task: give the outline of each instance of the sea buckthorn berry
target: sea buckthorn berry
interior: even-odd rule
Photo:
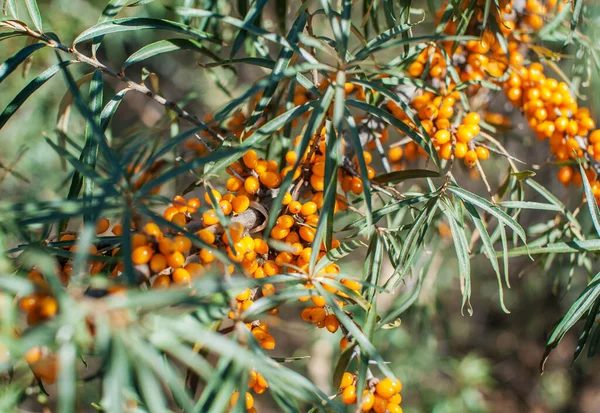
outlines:
[[[395,390],[396,388],[397,393],[392,396],[388,401],[388,403],[391,403],[399,405],[401,403],[402,399],[402,396],[397,392],[400,392],[402,387],[401,384],[398,386],[399,381],[398,381],[394,384],[396,385]]]
[[[302,239],[307,242],[311,242],[314,240],[315,234],[315,230],[309,227],[303,226],[299,229],[299,234]]]
[[[271,350],[274,349],[275,345],[275,341],[273,337],[259,328],[253,328],[252,333],[255,338],[259,343],[261,347],[267,350]]]
[[[276,221],[277,225],[278,225],[283,228],[292,228],[295,223],[295,221],[293,217],[289,215],[282,215],[278,217]]]
[[[439,130],[435,133],[434,138],[435,139],[437,144],[442,145],[450,141],[451,137],[451,135],[449,131],[445,130],[441,129],[443,130]]]
[[[173,272],[172,277],[173,281],[177,284],[187,284],[191,282],[191,276],[189,272],[186,269],[182,268],[176,268]]]
[[[239,191],[242,187],[244,183],[240,178],[233,176],[229,178],[228,179],[225,185],[226,189],[231,192],[235,192]]]
[[[53,297],[49,296],[44,296],[40,301],[39,305],[39,309],[40,315],[44,318],[48,318],[53,317],[56,313],[58,309],[58,302]]]
[[[325,325],[325,327],[330,333],[334,333],[338,330],[339,326],[339,322],[337,318],[334,314],[331,314],[327,315],[324,321]]]
[[[206,227],[217,224],[219,223],[219,219],[214,209],[210,209],[203,213],[202,218],[203,225]]]
[[[369,412],[372,408],[374,404],[375,400],[375,399],[374,395],[368,390],[364,390],[363,394],[361,410],[363,412]]]
[[[224,215],[228,215],[232,213],[233,209],[231,202],[227,200],[223,200],[219,201],[219,207],[222,212]]]
[[[162,254],[166,256],[171,254],[171,253],[175,251],[175,247],[172,240],[169,238],[164,238],[159,241],[158,246],[159,250]]]
[[[158,225],[152,222],[149,222],[151,223],[147,223],[144,227],[144,230],[145,234],[155,239],[160,241],[161,238],[162,240],[163,234]]]
[[[481,118],[479,114],[475,112],[469,112],[465,117],[462,122],[465,124],[469,124],[478,125],[481,119]]]
[[[158,273],[164,270],[167,266],[167,262],[166,257],[162,254],[158,253],[160,254],[154,254],[151,259],[150,262],[150,268],[153,273]]]
[[[289,228],[285,228],[278,225],[276,225],[271,231],[271,237],[276,240],[280,240],[285,238],[289,233]]]
[[[476,165],[477,161],[477,154],[475,150],[468,150],[465,156],[464,161],[467,166],[472,167]]]
[[[173,205],[177,210],[179,212],[183,213],[187,212],[187,201],[182,196],[178,195],[174,197],[173,201]]]
[[[304,216],[308,216],[313,214],[317,211],[317,207],[316,203],[315,203],[311,201],[307,202],[302,205],[300,213]]]
[[[216,190],[212,189],[210,192],[216,201],[218,203],[222,198],[222,196],[220,192]],[[210,196],[208,191],[207,191],[204,196],[205,200],[208,205],[213,206],[213,203]]]
[[[187,205],[188,212],[193,214],[194,213],[200,208],[201,204],[200,199],[198,198],[190,198],[192,199],[188,200]]]
[[[394,383],[391,379],[386,378],[377,383],[375,388],[377,395],[385,399],[389,399],[396,393]]]
[[[250,202],[249,198],[245,195],[239,195],[237,196],[236,196],[232,203],[233,211],[237,214],[239,214],[245,211],[249,208]]]
[[[284,195],[282,203],[284,205],[289,205],[292,201],[292,195],[290,193],[286,192]]]
[[[388,413],[403,413],[403,410],[398,404],[394,403],[388,403],[386,407]]]
[[[122,234],[122,225],[120,224],[115,224],[112,229],[112,233],[116,236],[121,236]]]
[[[339,346],[342,351],[346,349],[350,343],[347,337],[343,336],[340,340]]]
[[[110,221],[106,218],[100,218],[100,219],[96,221],[96,234],[101,234],[105,232],[109,229],[110,225]]]
[[[300,202],[296,201],[292,201],[288,206],[289,213],[296,214],[300,213],[301,209],[302,209],[302,205]]]
[[[145,234],[133,234],[131,238],[131,247],[135,249],[136,247],[148,244],[148,240]]]
[[[245,179],[244,184],[244,188],[248,194],[255,194],[259,191],[260,187],[260,185],[259,181],[256,177],[252,176],[250,176]]]
[[[170,222],[173,223],[173,224],[183,228],[187,224],[187,220],[186,216],[182,213],[180,212],[172,216]]]
[[[398,146],[389,149],[388,154],[389,159],[393,162],[397,162],[401,160],[403,155],[403,151],[402,147]]]
[[[244,163],[248,168],[253,169],[257,166],[258,162],[258,157],[256,151],[252,150],[250,150],[245,154],[243,155],[242,159]]]
[[[351,186],[351,191],[356,195],[360,195],[363,191],[363,183],[361,179],[361,178],[354,176],[356,177],[352,177]]]
[[[267,171],[260,174],[260,182],[264,185],[269,188],[277,188],[281,183],[281,177],[277,174],[274,172]]]
[[[152,288],[159,289],[168,288],[171,283],[171,278],[167,275],[160,275],[154,280],[152,284]]]
[[[557,174],[558,180],[564,185],[568,185],[571,181],[573,177],[573,171],[571,167],[567,166],[562,166],[559,170]]]
[[[163,217],[169,221],[171,221],[175,215],[179,213],[179,212],[176,207],[170,206],[166,208],[163,214]]]
[[[357,398],[356,393],[356,389],[354,385],[350,385],[343,390],[342,395],[342,399],[343,403],[348,404],[352,404],[356,403]]]
[[[175,250],[183,253],[187,253],[191,248],[192,244],[189,238],[180,235],[173,238],[173,245]]]
[[[354,375],[348,372],[344,372],[340,383],[340,389],[342,390],[346,388],[354,383]]]
[[[150,261],[154,252],[151,246],[147,245],[143,245],[135,248],[132,252],[132,260],[135,265],[139,265],[146,264]]]
[[[175,251],[167,257],[167,263],[170,267],[174,268],[178,268],[183,266],[185,262],[185,258],[181,252],[177,251]]]
[[[477,159],[482,160],[487,160],[489,157],[489,151],[487,148],[480,146],[479,145],[476,149]]]

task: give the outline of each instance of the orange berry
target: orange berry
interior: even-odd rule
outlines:
[[[342,395],[342,400],[344,404],[352,404],[356,403],[357,398],[356,393],[356,389],[354,385],[350,385],[343,390]]]
[[[250,204],[250,202],[249,198],[245,195],[239,195],[237,196],[236,196],[232,203],[233,211],[237,214],[239,214],[247,210]]]
[[[183,213],[187,212],[187,201],[181,196],[178,195],[174,197],[173,201],[173,205],[177,210],[179,212]]]
[[[151,246],[147,245],[143,245],[135,248],[132,252],[132,260],[135,265],[139,265],[146,264],[150,261],[154,252]]]
[[[480,115],[478,113],[474,112],[469,112],[465,117],[461,123],[468,124],[478,125],[481,119]]]
[[[173,216],[170,221],[171,222],[175,225],[176,225],[183,228],[187,223],[187,218],[183,213],[179,212],[174,215]]]
[[[259,191],[260,187],[260,185],[259,181],[256,177],[252,176],[250,176],[245,179],[244,186],[245,191],[250,194],[255,194]]]
[[[203,225],[206,227],[217,224],[219,223],[219,219],[214,209],[210,209],[203,213],[202,218]]]
[[[300,212],[302,208],[302,204],[300,202],[296,201],[292,201],[288,206],[289,213],[296,214]]]
[[[188,212],[193,214],[194,213],[200,208],[201,204],[200,199],[196,198],[192,198],[188,201],[187,206]]]
[[[391,379],[387,378],[386,378],[377,383],[377,384],[375,388],[377,394],[381,397],[385,399],[389,399],[396,393],[394,383]]]
[[[175,251],[167,257],[167,263],[170,267],[174,268],[178,268],[183,266],[185,262],[185,258],[181,252],[177,251]]]
[[[571,181],[573,177],[573,171],[571,167],[567,166],[562,166],[559,170],[557,174],[558,180],[564,185],[568,185]]]
[[[167,266],[167,262],[166,257],[162,254],[158,253],[153,255],[150,261],[150,268],[153,273],[158,273],[164,270]]]
[[[489,157],[489,151],[487,148],[480,146],[478,146],[475,151],[476,151],[477,158],[480,160],[487,160]]]
[[[222,198],[222,196],[220,192],[216,190],[212,189],[214,190],[210,190],[210,192],[216,201],[218,203]],[[208,205],[213,206],[213,203],[210,196],[208,191],[207,191],[204,196],[205,200]]]
[[[173,272],[172,277],[173,281],[177,284],[186,284],[191,282],[191,276],[189,272],[186,269],[182,268],[176,268]]]
[[[307,202],[302,205],[300,213],[304,216],[308,216],[313,214],[317,211],[317,207],[316,203],[315,203],[311,201]]]
[[[243,155],[242,159],[244,163],[248,168],[253,169],[257,166],[258,162],[258,157],[256,151],[252,150],[250,150],[245,154]]]
[[[348,372],[344,372],[340,384],[340,389],[342,389],[342,390],[353,384],[354,380],[354,375]]]
[[[109,229],[110,225],[110,221],[106,218],[100,218],[100,219],[96,221],[96,234],[101,234],[105,232]]]
[[[183,253],[187,253],[191,248],[192,244],[189,238],[180,235],[173,238],[173,245],[175,250]]]
[[[477,161],[477,154],[475,150],[468,150],[465,156],[465,157],[464,161],[467,166],[472,167],[476,165]]]
[[[167,288],[171,283],[171,279],[168,275],[164,275],[164,274],[159,276],[154,280],[152,284],[152,288],[159,289]]]
[[[363,412],[369,412],[372,408],[374,404],[375,400],[375,398],[373,394],[368,390],[364,390],[363,395],[361,410]]]

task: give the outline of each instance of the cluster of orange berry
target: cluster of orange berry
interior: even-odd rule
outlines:
[[[367,388],[363,390],[362,398],[362,402],[360,406],[360,411],[364,412],[379,413],[402,413],[403,409],[400,406],[402,399],[400,393],[402,389],[402,383],[398,380],[393,380],[389,378],[385,378],[382,380],[373,379],[367,380]],[[356,404],[358,400],[356,386],[356,376],[348,372],[344,372],[340,385],[341,398],[344,404]]]
[[[259,395],[265,392],[268,387],[268,383],[262,375],[256,371],[252,369],[250,376],[248,384],[248,388],[253,390],[257,394]],[[248,413],[256,413],[256,409],[254,406],[254,397],[248,390],[245,394],[245,398],[244,402]],[[240,393],[236,391],[232,395],[230,401],[230,410],[237,404],[239,399]]]

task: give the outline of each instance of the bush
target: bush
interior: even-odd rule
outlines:
[[[7,56],[0,67],[0,82],[7,100],[0,118],[7,154],[0,165],[6,195],[0,207],[1,244],[0,313],[1,410],[197,412],[256,411],[256,405],[273,411],[384,412],[421,411],[487,411],[503,404],[486,394],[501,375],[491,369],[501,354],[478,355],[460,332],[473,337],[491,329],[465,333],[469,321],[457,321],[447,309],[473,316],[472,290],[481,289],[480,307],[521,310],[516,320],[547,334],[545,355],[535,354],[542,368],[550,353],[581,319],[574,356],[595,354],[599,342],[600,274],[594,275],[600,243],[599,181],[600,135],[584,96],[593,96],[599,62],[592,35],[596,12],[589,2],[552,0],[452,2],[441,5],[382,1],[156,1],[151,0],[72,3],[3,0],[0,38]],[[504,292],[510,284],[509,259],[523,271],[552,272],[567,291],[575,274],[587,275],[587,286],[575,284],[578,296],[566,298],[571,305],[559,318],[557,297],[545,304],[529,298],[528,284],[517,282],[522,302]],[[431,319],[447,319],[446,336],[462,348],[436,360]],[[566,381],[549,408],[571,406],[572,393]],[[533,308],[553,315],[540,323]],[[23,86],[14,71],[32,79]],[[504,328],[518,340],[518,328]],[[403,381],[410,395],[402,402]]]

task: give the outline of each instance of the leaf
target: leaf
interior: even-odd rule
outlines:
[[[576,29],[581,17],[581,13],[583,6],[583,0],[573,0],[573,4],[572,8],[573,12],[571,18],[570,27],[570,31],[569,36],[566,43],[570,43],[572,36]]]
[[[600,272],[595,276],[562,318],[559,323],[555,326],[546,343],[546,350],[541,363],[541,369],[543,373],[545,363],[550,353],[560,342],[566,333],[587,313],[591,310],[600,296]]]
[[[466,235],[464,225],[458,218],[458,213],[454,211],[452,203],[446,198],[443,198],[440,206],[446,217],[452,233],[453,243],[456,251],[459,267],[459,273],[461,280],[461,292],[463,297],[461,311],[462,312],[467,305],[469,314],[472,315],[473,311],[470,303],[471,293],[471,276],[469,244]]]
[[[147,30],[162,30],[180,33],[192,36],[202,40],[206,40],[217,44],[221,43],[211,34],[194,29],[186,25],[168,20],[140,17],[133,17],[131,18],[125,18],[117,19],[100,23],[84,31],[74,40],[73,44],[78,44],[104,35],[125,32]]]
[[[368,42],[362,49],[355,53],[354,61],[359,61],[365,59],[369,55],[382,48],[382,46],[390,40],[399,35],[408,31],[413,27],[422,22],[425,16],[423,14],[423,18],[421,21],[414,23],[409,23],[397,25],[381,33],[375,38]]]
[[[28,10],[29,14],[32,19],[33,23],[40,33],[43,33],[42,23],[42,19],[40,13],[36,0],[25,0],[25,3]]]
[[[515,209],[522,209],[543,210],[550,211],[563,212],[563,208],[557,205],[542,203],[538,202],[524,201],[503,201],[498,204],[501,207]]]
[[[106,105],[102,111],[100,118],[100,124],[102,131],[106,131],[110,122],[114,116],[124,97],[126,93],[132,89],[126,88],[118,92]]]
[[[65,61],[51,67],[27,84],[8,105],[0,115],[0,129],[5,125],[12,116],[22,105],[28,98],[51,78],[60,70],[65,68],[72,63],[79,63],[76,61]]]
[[[529,247],[526,246],[514,248],[508,251],[508,256],[511,257],[526,255],[551,254],[562,253],[573,253],[596,252],[600,251],[600,240],[572,240],[567,242],[560,242],[537,246],[538,245]],[[497,255],[502,255],[502,252]]]
[[[0,84],[22,63],[31,55],[36,51],[46,46],[46,43],[36,43],[27,46],[21,49],[13,55],[0,65]]]
[[[267,0],[257,0],[252,3],[251,9],[246,12],[241,13],[244,17],[243,25],[253,26],[255,21],[260,15],[264,7],[267,3]],[[242,28],[235,38],[230,54],[230,57],[236,56],[235,55],[243,44],[249,32]]]
[[[430,221],[437,210],[439,198],[436,197],[428,201],[412,224],[410,229],[403,243],[401,248],[397,266],[394,271],[394,273],[386,283],[386,289],[389,284],[396,289],[414,262],[418,251],[423,247],[425,237]]]
[[[594,227],[598,236],[600,236],[600,213],[597,202],[586,174],[580,159],[578,157],[580,172],[582,179],[587,203]]]
[[[93,75],[90,85],[90,106],[91,116],[86,124],[85,135],[85,142],[82,153],[82,157],[84,162],[90,169],[95,170],[96,166],[99,143],[95,136],[94,125],[99,125],[103,102],[103,80],[101,70],[96,70]],[[94,196],[94,181],[89,179],[84,179],[84,201]],[[95,217],[84,214],[84,223],[90,224],[95,221]]]
[[[194,40],[188,39],[175,38],[175,39],[162,40],[150,44],[143,47],[128,57],[121,67],[123,71],[128,67],[134,64],[138,63],[155,56],[175,51],[184,50],[193,50],[203,52],[209,51],[199,42]]]
[[[395,171],[375,176],[372,180],[380,184],[395,184],[409,179],[424,178],[436,178],[440,177],[440,173],[436,171],[429,170],[423,169],[413,169],[409,170],[405,170]]]
[[[497,277],[500,304],[503,311],[508,314],[510,311],[506,307],[504,303],[503,287],[502,282],[497,255],[495,249],[494,251],[493,243],[482,219],[474,205],[465,199],[461,199],[475,226],[480,236],[482,243],[483,249],[488,258]],[[501,221],[500,221],[500,226],[505,224]]]
[[[126,4],[128,0],[110,0],[102,12],[102,14],[99,19],[97,23],[101,23],[112,20],[123,8]],[[94,39],[92,47],[92,53],[94,57],[97,51],[101,44],[103,37],[104,36],[100,36]]]
[[[503,211],[497,206],[477,195],[463,189],[453,184],[448,186],[448,190],[452,192],[464,201],[466,201],[484,210],[495,217],[513,230],[526,245],[526,234],[522,227],[510,216]]]

